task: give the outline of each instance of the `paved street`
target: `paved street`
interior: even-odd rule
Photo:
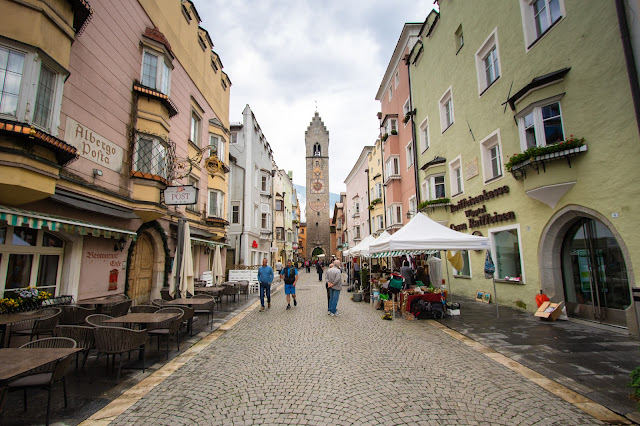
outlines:
[[[298,287],[299,305],[286,312],[283,291],[279,290],[273,297],[271,310],[261,313],[256,309],[170,375],[110,424],[276,424],[506,424],[600,424],[596,419],[466,344],[451,337],[429,321],[381,321],[381,311],[375,311],[368,304],[351,302],[349,293],[343,290],[338,308],[342,315],[338,317],[327,317],[326,293],[316,274],[302,272]]]

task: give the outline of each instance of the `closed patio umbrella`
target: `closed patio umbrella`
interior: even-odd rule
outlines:
[[[187,292],[194,294],[194,280],[193,259],[191,249],[191,243],[190,230],[188,222],[184,222],[184,232],[182,252],[182,257],[179,265],[174,265],[172,276],[174,284],[171,287],[173,291],[172,296],[175,296],[175,287],[176,273],[179,267],[180,269],[180,274],[178,288],[182,297],[186,297]]]
[[[222,263],[220,250],[220,246],[216,246],[212,266],[212,273],[213,281],[216,285],[220,285],[222,281],[223,273]]]

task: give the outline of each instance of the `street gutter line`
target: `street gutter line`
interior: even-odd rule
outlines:
[[[469,346],[496,362],[521,375],[546,390],[559,397],[604,423],[613,424],[633,424],[635,423],[617,414],[605,407],[582,395],[546,377],[502,354],[493,349],[482,344],[458,332],[451,329],[436,321],[429,320],[430,325],[440,330],[451,337]]]

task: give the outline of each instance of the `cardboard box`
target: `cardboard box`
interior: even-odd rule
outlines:
[[[389,301],[384,301],[384,310],[386,311],[392,311],[395,303],[395,309],[397,312],[398,308],[398,304],[397,302]]]
[[[446,311],[446,315],[453,316],[459,316],[460,314],[460,309],[447,309]]]
[[[538,309],[534,315],[534,316],[542,318],[549,319],[553,321],[557,320],[562,312],[563,302],[558,303],[554,303],[547,301],[542,304]]]

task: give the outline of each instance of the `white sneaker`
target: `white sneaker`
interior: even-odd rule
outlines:
[[[328,315],[330,316],[333,314],[329,311],[328,310]]]
[[[334,315],[333,313],[333,316],[338,316],[342,315],[338,312],[337,311]]]

